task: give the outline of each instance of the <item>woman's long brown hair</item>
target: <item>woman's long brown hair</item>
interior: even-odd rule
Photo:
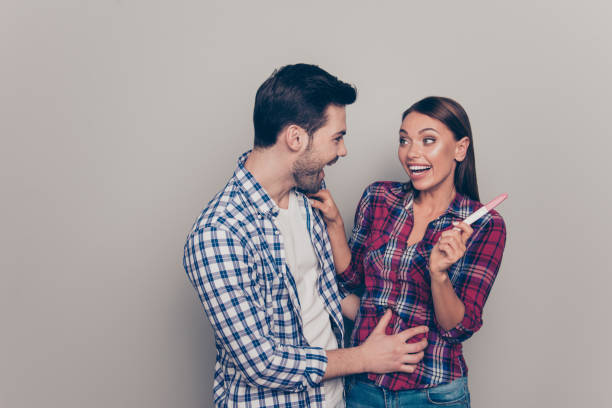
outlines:
[[[467,136],[470,140],[465,159],[457,164],[454,175],[454,184],[457,191],[475,201],[480,201],[479,197],[476,174],[475,163],[475,159],[472,133],[470,123],[467,114],[461,105],[452,99],[443,97],[431,96],[418,101],[405,111],[402,116],[402,121],[410,112],[417,112],[438,120],[448,127],[452,132],[457,141]]]

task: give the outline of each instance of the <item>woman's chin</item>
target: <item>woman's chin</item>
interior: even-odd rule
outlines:
[[[419,179],[413,179],[412,177],[410,178],[411,182],[412,188],[419,191],[428,190],[426,189],[430,188],[431,183],[429,183],[423,180]]]

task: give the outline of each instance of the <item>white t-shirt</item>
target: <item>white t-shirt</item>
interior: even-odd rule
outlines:
[[[310,346],[322,348],[326,350],[338,349],[338,343],[331,326],[330,317],[324,307],[324,302],[319,290],[318,280],[322,271],[311,241],[305,218],[301,215],[296,192],[290,192],[288,209],[281,209],[276,219],[276,225],[281,232],[283,240],[286,261],[295,281],[301,308],[301,314],[303,325],[303,333]],[[344,406],[343,395],[343,383],[341,378],[334,378],[323,383],[324,407],[328,408]]]

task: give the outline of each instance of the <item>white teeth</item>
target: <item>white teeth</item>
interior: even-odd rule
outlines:
[[[421,166],[416,165],[412,166],[409,166],[410,171],[421,171],[428,170],[432,167],[430,166]]]

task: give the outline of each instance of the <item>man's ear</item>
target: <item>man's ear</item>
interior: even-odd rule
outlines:
[[[461,162],[465,159],[470,142],[469,138],[466,136],[457,142],[457,143],[455,151],[455,159],[457,162]]]
[[[298,125],[293,124],[288,126],[283,130],[279,136],[283,141],[286,145],[289,150],[293,152],[298,152],[304,148],[308,143],[308,135],[306,131]]]

